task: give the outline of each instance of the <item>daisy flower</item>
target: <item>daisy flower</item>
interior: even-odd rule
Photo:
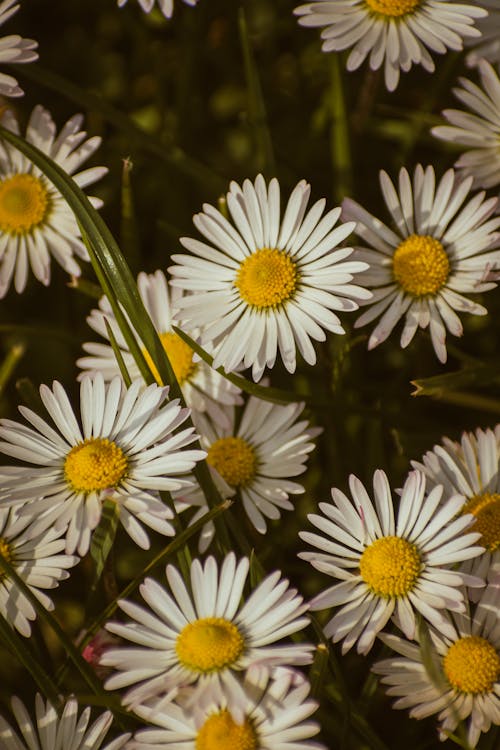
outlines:
[[[163,15],[167,18],[171,17],[173,13],[173,0],[158,0],[158,6]],[[150,13],[155,5],[155,0],[138,0],[139,3],[142,9],[145,13]],[[184,0],[185,3],[192,7],[195,6],[198,0]],[[127,2],[127,0],[118,0],[118,7],[123,7]]]
[[[159,270],[152,274],[140,273],[137,280],[139,293],[157,331],[183,393],[187,405],[195,412],[206,412],[213,420],[228,423],[223,406],[241,403],[240,390],[195,355],[193,350],[172,330],[172,325],[178,325],[172,314],[172,308],[183,295],[178,288],[170,291],[164,274]],[[125,365],[132,379],[140,378],[141,374],[114,317],[108,298],[102,297],[99,303],[99,309],[92,310],[87,320],[91,328],[109,341],[105,320],[109,323],[121,351]],[[92,356],[80,358],[76,364],[91,374],[102,372],[105,380],[110,380],[121,373],[111,346],[99,343],[85,343],[82,348]],[[160,380],[147,350],[143,349],[143,353],[158,381]],[[198,331],[190,332],[191,337],[197,339]]]
[[[0,298],[6,295],[12,280],[18,294],[26,288],[29,265],[38,281],[47,286],[50,281],[51,255],[70,275],[79,276],[82,271],[74,256],[89,262],[76,219],[63,197],[32,162],[14,147],[4,142],[0,142]],[[80,130],[84,117],[78,114],[68,120],[58,136],[50,112],[37,105],[30,116],[25,138],[61,166],[82,189],[100,179],[108,170],[103,167],[94,167],[75,173],[82,163],[92,155],[102,141],[99,137],[86,138],[86,133]],[[2,116],[1,125],[19,135],[19,127],[13,114],[9,111]],[[95,198],[88,198],[98,208],[103,203]]]
[[[376,663],[372,670],[382,676],[382,682],[390,686],[387,691],[388,695],[398,696],[393,708],[410,708],[410,716],[419,720],[437,713],[440,724],[440,738],[443,742],[461,721],[467,720],[467,739],[469,746],[475,747],[482,732],[489,731],[491,724],[500,725],[500,623],[497,615],[500,604],[500,588],[491,585],[486,588],[473,616],[454,614],[449,618],[451,633],[446,635],[430,629],[430,634],[434,648],[434,667],[432,676],[426,669],[420,647],[392,635],[381,635],[382,640],[396,652],[397,656]]]
[[[455,95],[470,111],[450,109],[442,111],[444,116],[451,125],[434,127],[431,131],[434,136],[469,148],[454,165],[465,175],[471,175],[474,179],[474,185],[478,187],[489,188],[500,185],[500,156],[499,152],[500,132],[500,81],[497,74],[489,63],[483,60],[478,64],[482,88],[464,78],[459,78],[462,88],[453,89]]]
[[[477,20],[477,27],[481,33],[480,40],[465,45],[474,47],[466,56],[466,61],[467,65],[474,67],[483,59],[498,65],[500,62],[500,8],[498,0],[481,0],[481,6],[485,8],[488,12],[488,16]]]
[[[103,501],[108,498],[118,503],[120,522],[136,544],[145,549],[149,548],[149,538],[140,523],[146,524],[163,535],[174,535],[174,530],[169,521],[173,515],[160,499],[158,490],[172,491],[191,484],[181,477],[207,454],[199,450],[183,450],[196,439],[192,427],[173,433],[187,418],[189,410],[180,408],[177,400],[166,402],[168,387],[161,388],[154,384],[143,390],[143,381],[136,381],[126,390],[118,377],[106,386],[101,375],[82,379],[80,396],[81,428],[66,393],[56,380],[51,388],[42,384],[39,394],[57,430],[28,408],[20,406],[19,410],[30,426],[6,419],[0,420],[0,451],[32,466],[2,468],[3,484],[9,491],[7,503],[14,504],[20,500],[31,500],[22,512],[35,514],[41,529],[54,524],[56,529],[67,528],[66,551],[84,555],[88,551],[91,533],[100,521]]]
[[[36,41],[29,39],[24,39],[17,35],[11,35],[0,38],[0,62],[5,63],[27,63],[38,59],[38,54],[34,51],[38,46]],[[24,92],[19,86],[17,80],[8,74],[0,73],[0,95],[6,97],[17,97],[22,96]],[[2,25],[19,10],[21,4],[15,4],[17,0],[4,0],[0,5],[0,26]]]
[[[275,680],[261,690],[251,686],[233,684],[223,689],[215,685],[205,700],[193,702],[187,699],[189,707],[172,702],[137,706],[136,713],[156,727],[137,731],[130,745],[130,750],[162,750],[169,747],[187,750],[232,750],[236,748],[252,750],[294,750],[325,749],[323,745],[309,739],[320,731],[319,725],[313,721],[307,721],[317,708],[317,703],[308,697],[310,686],[305,680],[294,686],[288,681]]]
[[[308,644],[276,644],[282,639],[304,628],[309,623],[305,613],[308,608],[299,595],[278,572],[272,573],[253,591],[244,604],[240,604],[250,563],[246,557],[237,563],[234,552],[226,556],[219,572],[215,558],[209,557],[202,566],[199,560],[193,560],[190,574],[191,594],[176,568],[170,564],[165,571],[171,594],[153,579],[147,578],[139,589],[147,608],[125,600],[118,604],[131,619],[131,623],[110,622],[105,626],[110,632],[138,646],[108,649],[101,659],[101,665],[114,667],[118,672],[106,681],[105,689],[118,689],[138,683],[123,699],[126,704],[133,705],[165,692],[174,695],[178,689],[194,683],[203,691],[216,682],[224,682],[231,672],[257,667],[261,670],[282,664],[290,665],[310,663],[312,646]]]
[[[18,514],[20,509],[0,508],[0,554],[15,570],[17,574],[29,588],[45,609],[53,610],[54,606],[50,598],[42,590],[56,588],[59,582],[69,577],[68,569],[77,564],[79,558],[62,553],[66,543],[61,537],[63,530],[49,529],[40,533],[34,532],[32,518]],[[10,579],[7,573],[0,571],[0,615],[24,636],[28,638],[31,634],[30,622],[36,619],[36,609],[14,580]]]
[[[463,432],[460,443],[445,437],[442,445],[437,445],[423,456],[422,462],[412,461],[413,467],[424,472],[430,487],[439,484],[444,486],[444,498],[457,494],[463,495],[462,514],[471,514],[475,520],[471,529],[481,534],[480,543],[485,549],[485,553],[471,563],[475,574],[483,578],[491,577],[500,573],[500,424],[493,430],[476,429],[475,433]]]
[[[381,170],[380,181],[384,199],[396,227],[391,229],[350,199],[343,201],[344,218],[357,221],[356,232],[366,246],[357,247],[353,258],[369,263],[370,269],[360,275],[361,282],[374,290],[373,298],[369,302],[370,308],[356,320],[355,328],[382,317],[369,337],[368,348],[372,349],[386,340],[400,319],[406,317],[399,345],[404,348],[410,343],[418,327],[429,327],[433,347],[440,362],[445,363],[447,356],[445,340],[447,330],[455,336],[462,336],[463,328],[456,311],[484,315],[487,309],[463,295],[491,290],[496,284],[486,280],[490,270],[500,264],[500,234],[495,231],[500,225],[500,217],[490,218],[497,205],[498,198],[485,199],[484,192],[477,194],[464,205],[472,184],[472,177],[461,180],[450,168],[436,187],[433,167],[416,166],[412,185],[407,169],[401,169],[399,175],[399,194],[387,174]]]
[[[207,462],[222,480],[222,495],[227,498],[237,492],[248,517],[259,533],[264,534],[267,529],[266,518],[275,520],[281,518],[280,509],[293,510],[294,506],[288,495],[303,494],[304,487],[290,479],[305,472],[309,453],[315,448],[311,439],[321,431],[310,427],[306,420],[298,421],[304,407],[304,403],[294,403],[283,406],[250,397],[237,425],[235,408],[226,410],[229,424],[227,428],[220,427],[199,416],[194,419],[202,447],[207,450]],[[212,537],[215,527],[210,523]]]
[[[102,743],[112,723],[112,713],[107,711],[100,715],[98,719],[89,726],[91,709],[87,706],[78,718],[78,704],[75,698],[69,698],[65,703],[60,716],[48,700],[45,704],[42,697],[37,693],[35,704],[36,722],[34,723],[22,702],[16,696],[11,699],[12,711],[18,725],[15,729],[0,715],[0,744],[3,750],[120,750],[131,736],[125,733],[103,747]]]
[[[246,179],[242,187],[232,181],[227,198],[227,206],[232,222],[210,204],[204,204],[203,212],[193,217],[196,228],[212,244],[189,238],[181,238],[180,242],[193,255],[172,255],[175,265],[169,269],[173,276],[172,285],[194,292],[178,300],[179,318],[192,326],[202,328],[201,343],[213,342],[214,348],[214,369],[222,366],[228,371],[252,365],[253,379],[259,380],[265,368],[274,366],[278,349],[288,372],[295,372],[297,347],[308,364],[316,363],[316,355],[311,340],[325,341],[325,331],[345,333],[335,310],[351,311],[359,308],[354,299],[369,299],[370,293],[350,283],[356,273],[366,268],[366,264],[347,260],[353,249],[336,247],[353,231],[354,223],[342,224],[334,228],[342,211],[338,207],[322,215],[327,201],[320,199],[306,212],[311,186],[302,179],[289,197],[284,217],[280,220],[280,188],[277,179],[272,179],[268,187],[260,174],[253,184]]]
[[[330,607],[341,607],[325,627],[325,634],[336,642],[343,640],[342,651],[347,652],[357,641],[357,652],[365,654],[371,649],[376,637],[391,617],[409,639],[415,638],[416,624],[415,610],[445,634],[450,634],[451,628],[443,613],[444,609],[460,612],[464,610],[464,597],[460,588],[466,580],[468,585],[481,586],[483,581],[448,567],[479,555],[484,549],[473,544],[480,538],[478,533],[463,533],[474,521],[470,515],[457,515],[463,504],[462,497],[452,497],[439,508],[443,487],[435,487],[426,497],[425,476],[419,471],[410,472],[404,486],[396,519],[388,481],[384,472],[378,469],[373,476],[374,504],[361,483],[353,474],[349,479],[352,501],[338,489],[332,489],[333,504],[320,503],[321,515],[308,515],[309,519],[321,533],[300,532],[300,538],[322,551],[299,553],[300,557],[310,562],[313,567],[341,581],[316,596],[310,607],[315,610]]]
[[[449,50],[462,51],[464,38],[477,38],[482,34],[474,25],[475,19],[486,17],[488,12],[477,4],[451,3],[446,0],[334,0],[316,0],[297,7],[295,11],[301,25],[311,27],[322,27],[323,52],[339,51],[351,49],[347,62],[347,71],[357,70],[369,55],[369,66],[374,71],[384,65],[385,83],[389,91],[394,91],[399,82],[400,70],[407,73],[414,64],[420,64],[429,73],[436,69],[428,50],[442,55]]]

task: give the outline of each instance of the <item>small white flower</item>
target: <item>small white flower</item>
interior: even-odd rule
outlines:
[[[463,593],[460,588],[466,580],[468,585],[481,586],[483,581],[449,567],[481,554],[483,547],[473,546],[479,537],[477,533],[462,533],[473,523],[470,515],[456,517],[463,504],[463,497],[452,497],[439,507],[443,487],[435,487],[426,497],[425,476],[419,471],[411,472],[404,486],[396,519],[388,480],[384,472],[377,469],[373,478],[374,504],[359,480],[352,474],[349,481],[352,501],[337,488],[332,489],[333,504],[319,503],[323,515],[308,515],[309,520],[323,533],[300,532],[300,538],[322,551],[299,553],[300,557],[310,562],[314,567],[340,581],[315,597],[311,604],[311,609],[340,608],[325,628],[325,634],[336,642],[343,640],[342,651],[346,652],[357,642],[357,652],[365,654],[371,649],[376,637],[392,616],[408,639],[415,639],[416,627],[415,610],[449,637],[451,626],[442,612],[446,609],[458,612],[465,610]]]
[[[171,17],[173,13],[173,8],[174,4],[173,0],[157,0],[158,6],[163,15],[167,18]],[[150,13],[155,5],[155,0],[138,0],[139,3],[142,9],[145,13]],[[182,0],[191,7],[195,6],[198,0]],[[118,7],[123,7],[127,2],[127,0],[118,0]]]
[[[311,186],[303,180],[295,187],[288,201],[284,216],[280,219],[280,188],[277,179],[272,179],[268,187],[260,174],[253,184],[246,179],[241,187],[233,181],[226,199],[231,223],[217,209],[208,204],[203,204],[203,212],[194,216],[195,227],[211,244],[188,238],[181,238],[181,242],[193,255],[173,255],[172,260],[178,264],[169,269],[173,277],[171,285],[194,292],[178,301],[179,318],[193,327],[202,327],[201,342],[214,344],[214,368],[222,366],[228,371],[251,366],[254,379],[259,381],[266,367],[273,367],[279,350],[288,372],[295,372],[297,347],[307,363],[315,364],[316,356],[311,340],[325,341],[325,331],[345,333],[336,312],[358,310],[356,299],[368,299],[372,294],[351,283],[355,274],[366,268],[366,264],[347,260],[353,249],[337,247],[354,229],[352,222],[335,227],[341,212],[340,208],[331,209],[322,217],[326,202],[321,198],[306,212]]]
[[[16,730],[0,715],[0,745],[3,750],[120,750],[129,739],[130,734],[123,735],[101,747],[106,734],[111,726],[113,717],[110,711],[105,712],[89,726],[91,709],[87,706],[78,718],[78,704],[75,698],[67,699],[60,716],[48,700],[45,704],[42,697],[37,693],[35,704],[36,722],[33,722],[24,705],[17,697],[13,697],[11,703],[13,713],[18,725]]]
[[[477,23],[477,27],[481,33],[481,37],[476,40],[466,42],[466,46],[474,48],[466,55],[466,64],[472,67],[477,65],[480,60],[484,59],[491,63],[499,65],[500,61],[500,6],[498,0],[481,0],[481,6],[485,8],[488,12],[488,16],[478,19]]]
[[[20,508],[0,508],[0,554],[15,570],[17,574],[29,588],[46,610],[55,609],[52,601],[42,590],[56,588],[59,582],[68,578],[69,574],[67,570],[77,564],[79,558],[64,554],[65,540],[60,538],[63,533],[52,528],[37,534],[31,518],[19,514]],[[24,636],[29,637],[31,633],[30,621],[36,620],[36,609],[19,587],[5,572],[0,571],[0,614]]]
[[[183,295],[179,289],[169,290],[165,276],[159,269],[153,274],[140,273],[137,280],[139,293],[157,331],[183,393],[187,406],[196,412],[205,412],[214,420],[226,425],[228,421],[223,407],[241,403],[240,390],[195,355],[193,351],[172,329],[172,325],[179,325],[172,315],[172,309]],[[117,323],[107,298],[103,296],[99,302],[99,309],[92,310],[87,320],[89,326],[103,337],[109,340],[105,320],[110,325],[122,354],[123,360],[131,379],[141,378],[139,370]],[[92,374],[102,373],[106,382],[121,373],[111,346],[99,343],[85,343],[82,348],[92,356],[80,358],[76,364]],[[143,349],[146,359],[160,381],[147,351]],[[198,337],[198,331],[193,331],[189,333],[194,340]]]
[[[124,696],[124,702],[133,705],[166,692],[172,698],[177,690],[193,683],[203,692],[215,682],[223,682],[231,673],[258,667],[260,671],[282,664],[290,665],[310,663],[310,644],[276,644],[282,639],[304,628],[309,623],[305,613],[308,608],[301,597],[278,572],[270,574],[241,605],[241,600],[250,562],[245,557],[237,563],[234,552],[226,556],[219,572],[214,557],[208,557],[203,567],[198,559],[191,564],[191,594],[176,567],[167,565],[166,574],[171,594],[153,579],[147,578],[139,589],[148,608],[123,600],[118,605],[133,621],[127,624],[112,622],[105,626],[110,632],[134,643],[136,647],[110,648],[101,659],[101,665],[114,667],[119,672],[105,682],[106,689],[118,689],[139,683]]]
[[[462,145],[470,148],[455,162],[455,167],[461,170],[464,175],[471,175],[474,179],[474,186],[486,188],[497,187],[500,183],[500,81],[497,74],[489,63],[483,60],[478,63],[482,88],[465,78],[459,78],[462,88],[453,89],[455,95],[470,111],[447,109],[442,113],[451,125],[433,127],[431,131],[433,135],[441,139]]]
[[[34,164],[18,150],[5,142],[0,142],[0,298],[6,294],[12,281],[18,293],[24,292],[30,266],[36,278],[46,286],[50,283],[51,257],[69,274],[79,277],[81,270],[74,256],[89,261],[74,214],[61,194]],[[58,135],[50,113],[41,106],[36,106],[30,116],[25,138],[61,166],[75,181],[79,187],[84,188],[101,178],[108,171],[103,167],[93,167],[77,172],[78,168],[95,152],[102,140],[96,136],[86,140],[86,133],[80,130],[84,117],[78,114],[68,120]],[[12,112],[6,111],[0,123],[7,129],[19,134],[19,126]],[[88,198],[96,208],[103,203],[95,198]]]
[[[2,467],[2,483],[9,491],[9,497],[5,502],[10,504],[31,499],[21,512],[34,514],[41,529],[54,524],[56,529],[67,528],[67,551],[84,555],[89,547],[91,533],[100,521],[103,501],[108,497],[118,504],[120,522],[134,541],[144,549],[149,548],[149,538],[140,523],[146,524],[161,534],[173,535],[172,512],[160,499],[158,492],[177,490],[192,483],[183,478],[206,454],[202,451],[183,449],[197,438],[192,427],[173,433],[188,417],[188,410],[181,408],[176,400],[165,403],[169,387],[161,388],[154,384],[144,389],[142,380],[134,381],[128,390],[124,388],[120,378],[116,378],[106,387],[102,375],[84,377],[81,385],[80,406],[82,428],[78,423],[67,395],[61,384],[55,381],[52,389],[42,384],[40,395],[57,431],[30,409],[20,406],[19,410],[32,427],[6,419],[0,420],[0,451],[32,466]]]
[[[323,40],[322,49],[327,52],[351,49],[347,62],[347,70],[354,71],[369,57],[370,68],[375,71],[384,65],[386,88],[392,92],[399,83],[400,70],[407,73],[414,64],[421,64],[428,73],[436,69],[428,50],[441,54],[451,50],[462,50],[464,38],[478,38],[482,34],[474,25],[475,19],[487,17],[487,11],[477,3],[473,5],[445,0],[334,0],[315,0],[295,8],[294,13],[300,16],[299,23],[304,26],[315,27],[324,27],[321,36]]]
[[[437,713],[440,724],[440,738],[443,742],[461,721],[467,720],[467,740],[470,747],[475,747],[482,732],[488,732],[491,724],[500,725],[500,622],[497,617],[500,604],[500,589],[498,584],[486,587],[473,615],[454,613],[448,618],[451,630],[445,635],[430,629],[430,634],[434,648],[432,675],[427,671],[421,648],[392,635],[380,635],[381,639],[396,652],[397,656],[376,663],[372,670],[382,676],[382,682],[390,685],[387,691],[388,695],[398,696],[393,708],[409,708],[411,717],[421,719]]]
[[[36,41],[29,39],[24,39],[17,35],[11,35],[0,38],[0,63],[27,63],[38,59],[38,54],[34,51],[38,46]],[[0,95],[6,97],[17,97],[22,96],[24,92],[19,86],[17,80],[8,74],[0,73]],[[19,10],[20,4],[15,5],[16,0],[4,0],[0,5],[0,26],[2,25]]]
[[[369,309],[356,320],[355,328],[381,317],[369,339],[368,348],[372,349],[387,339],[400,319],[406,317],[399,345],[404,348],[411,342],[418,328],[429,327],[432,343],[439,362],[447,360],[446,331],[461,337],[463,328],[456,311],[485,316],[487,309],[463,295],[488,291],[497,286],[489,279],[491,270],[500,267],[500,234],[496,231],[500,224],[500,217],[490,218],[497,206],[498,198],[485,199],[484,192],[475,195],[463,206],[472,185],[472,177],[461,180],[451,168],[437,184],[433,167],[416,166],[412,183],[406,168],[401,168],[399,175],[399,193],[384,170],[379,175],[384,199],[395,225],[392,230],[354,201],[345,198],[342,215],[357,222],[355,233],[367,244],[356,248],[353,258],[369,263],[370,268],[359,276],[360,282],[373,290],[373,297],[368,303]]]

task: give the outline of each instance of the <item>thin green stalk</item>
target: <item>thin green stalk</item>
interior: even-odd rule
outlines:
[[[26,350],[26,345],[20,341],[11,345],[3,361],[0,365],[0,399],[16,368],[23,356]]]
[[[330,107],[331,117],[330,140],[330,149],[334,179],[333,190],[333,197],[339,204],[345,197],[353,194],[352,165],[350,138],[350,131],[345,102],[343,86],[341,65],[339,55],[330,55]]]
[[[120,370],[122,378],[127,388],[131,385],[132,381],[126,366],[122,355],[122,351],[119,346],[108,319],[105,316],[104,321],[108,337]]]

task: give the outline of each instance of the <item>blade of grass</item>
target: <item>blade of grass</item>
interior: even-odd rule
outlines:
[[[127,388],[131,386],[131,378],[126,366],[122,355],[122,351],[119,346],[110,324],[107,318],[104,318],[107,334],[116,359],[119,367],[122,378]]]
[[[334,179],[333,192],[334,199],[339,203],[347,196],[353,194],[352,173],[352,164],[350,140],[350,130],[345,103],[341,65],[339,55],[330,55],[330,111],[331,117],[330,140],[330,152]]]

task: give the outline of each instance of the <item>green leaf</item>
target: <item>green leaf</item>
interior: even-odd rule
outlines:
[[[96,588],[103,572],[105,564],[113,545],[119,521],[119,506],[114,500],[109,498],[104,501],[100,522],[92,535],[90,550],[90,554],[95,566],[95,572],[93,581],[90,590],[90,597]]]
[[[463,369],[456,371],[411,381],[411,384],[415,386],[415,391],[411,392],[413,396],[433,396],[439,398],[443,397],[448,391],[455,391],[460,390],[465,386],[483,386],[490,385],[494,383],[500,383],[500,361],[492,361],[488,363],[464,367]]]

